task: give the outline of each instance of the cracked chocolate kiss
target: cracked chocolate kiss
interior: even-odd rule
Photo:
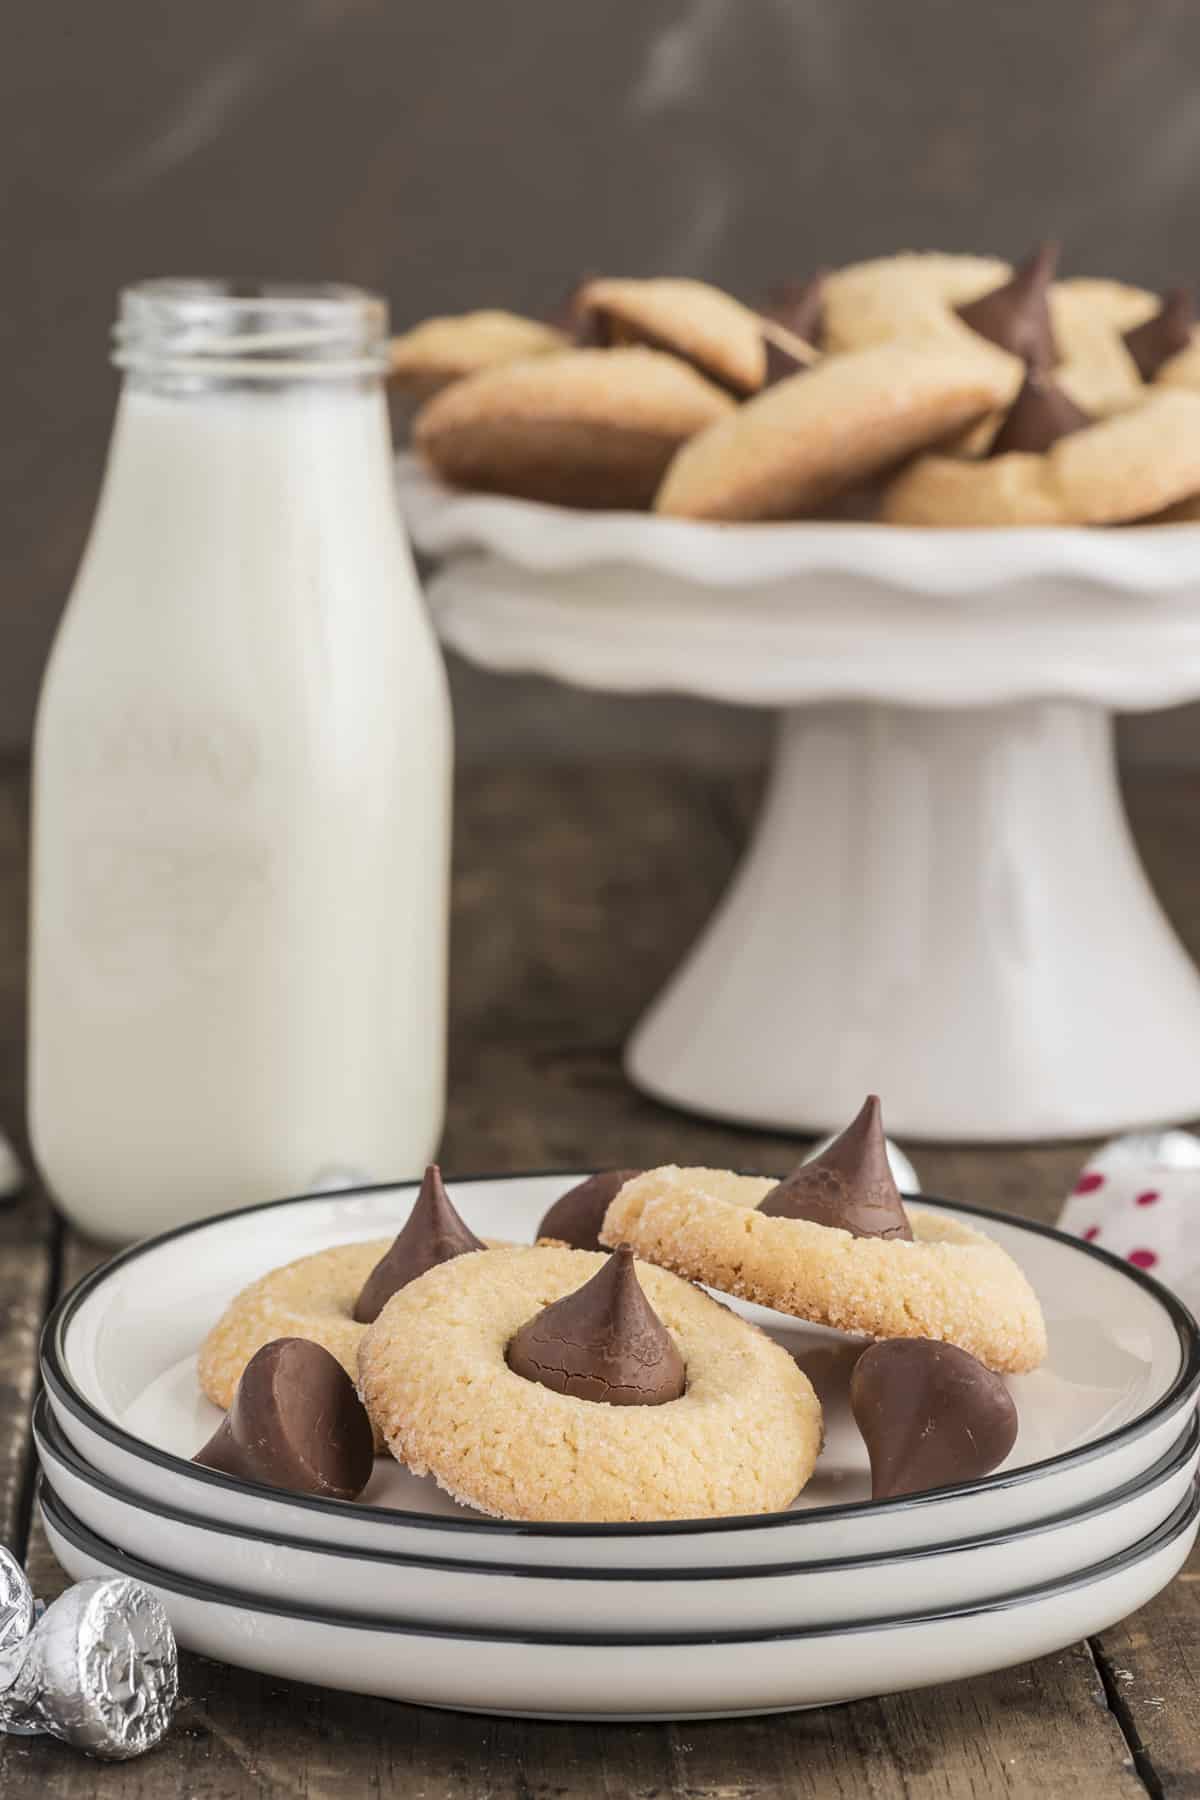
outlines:
[[[605,1248],[599,1242],[599,1231],[608,1208],[623,1186],[644,1171],[629,1169],[619,1169],[595,1173],[560,1196],[547,1211],[538,1228],[537,1237],[554,1240],[582,1250],[597,1251]]]
[[[989,458],[1011,453],[1043,453],[1059,440],[1093,423],[1091,416],[1080,408],[1048,377],[1027,369],[1023,384],[987,453]]]
[[[1194,320],[1194,308],[1190,292],[1185,287],[1176,287],[1164,295],[1158,313],[1124,334],[1123,341],[1144,381],[1151,381],[1165,362],[1191,345]]]
[[[1045,241],[1008,281],[975,300],[957,308],[957,314],[973,331],[1023,359],[1034,371],[1044,372],[1054,366],[1058,359],[1049,310],[1048,295],[1058,260],[1058,244]]]
[[[349,1500],[357,1498],[369,1481],[375,1456],[371,1423],[350,1379],[336,1358],[319,1344],[293,1336],[268,1343],[251,1358],[239,1381],[231,1408],[213,1436],[191,1460],[227,1474],[300,1493]]]
[[[508,1365],[516,1374],[566,1396],[616,1405],[660,1405],[681,1397],[686,1387],[685,1363],[670,1335],[646,1299],[637,1277],[631,1247],[620,1245],[604,1265],[586,1284],[538,1313],[517,1331],[505,1351]]]
[[[872,1477],[872,1499],[884,1499],[978,1478],[996,1468],[1013,1448],[1019,1424],[1015,1405],[1002,1379],[959,1347],[927,1339],[891,1339],[874,1344],[858,1360],[850,1381],[851,1409],[868,1451]]]
[[[426,1170],[409,1218],[390,1248],[368,1277],[355,1304],[353,1318],[360,1324],[372,1324],[395,1293],[429,1269],[460,1255],[487,1248],[466,1226],[447,1195],[438,1166],[430,1165]]]
[[[764,1215],[804,1220],[848,1231],[852,1236],[912,1240],[912,1232],[888,1162],[878,1096],[868,1096],[856,1118],[817,1158],[802,1164],[766,1195],[757,1210]]]

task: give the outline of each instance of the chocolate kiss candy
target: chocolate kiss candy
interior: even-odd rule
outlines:
[[[888,1163],[878,1098],[870,1095],[852,1123],[814,1160],[800,1165],[764,1198],[757,1210],[765,1215],[806,1220],[848,1231],[852,1236],[912,1240],[912,1231]]]
[[[570,1189],[554,1202],[542,1219],[537,1232],[538,1238],[550,1238],[578,1249],[596,1251],[604,1248],[599,1241],[599,1230],[609,1206],[625,1183],[641,1174],[640,1170],[621,1169],[597,1173]]]
[[[1002,1379],[957,1346],[926,1339],[891,1339],[872,1345],[858,1360],[850,1381],[851,1409],[870,1456],[873,1499],[883,1499],[978,1478],[998,1466],[1014,1445],[1018,1427],[1016,1407]]]
[[[824,289],[829,271],[821,267],[807,281],[783,283],[771,290],[761,311],[766,318],[777,322],[795,336],[814,346],[818,343],[821,331]]]
[[[462,1254],[486,1247],[468,1228],[448,1198],[438,1166],[429,1165],[409,1217],[391,1247],[369,1275],[357,1299],[353,1316],[357,1323],[372,1324],[392,1296],[427,1270]]]
[[[686,1368],[677,1347],[642,1292],[629,1245],[620,1245],[588,1283],[538,1313],[518,1330],[507,1347],[506,1360],[514,1373],[566,1396],[616,1405],[659,1405],[679,1398],[686,1389]]]
[[[1057,265],[1058,247],[1054,242],[1043,243],[1009,281],[976,300],[957,308],[958,316],[977,333],[1023,359],[1030,368],[1042,373],[1058,361],[1048,304],[1048,290]]]
[[[372,1471],[374,1454],[372,1425],[349,1377],[332,1353],[307,1340],[293,1337],[275,1340],[262,1347],[247,1363],[226,1418],[192,1461],[231,1475],[296,1492],[353,1501],[366,1486]]]
[[[1042,453],[1060,439],[1092,423],[1092,419],[1047,377],[1028,370],[1020,391],[989,448],[988,457],[994,457],[1015,452]]]
[[[1194,319],[1193,303],[1187,288],[1175,287],[1165,296],[1159,311],[1152,317],[1123,335],[1123,340],[1144,381],[1151,381],[1167,359],[1190,346]]]

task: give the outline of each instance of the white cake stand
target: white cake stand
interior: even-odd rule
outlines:
[[[684,692],[781,712],[776,762],[750,848],[715,916],[631,1038],[627,1072],[647,1092],[688,1109],[757,1124],[824,1132],[844,1124],[869,1090],[882,1093],[892,1133],[951,1141],[1075,1138],[1200,1114],[1200,979],[1153,896],[1127,828],[1114,773],[1111,712],[1165,707],[1200,695],[1200,527],[935,532],[853,524],[712,527],[629,515],[592,515],[445,490],[402,461],[401,503],[417,546],[441,562],[428,593],[443,641],[479,664],[628,693]]]

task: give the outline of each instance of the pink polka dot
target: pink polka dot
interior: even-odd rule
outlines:
[[[1096,1191],[1104,1185],[1104,1176],[1097,1172],[1089,1172],[1081,1175],[1073,1191],[1077,1194],[1086,1194]]]
[[[1137,1195],[1135,1199],[1135,1204],[1140,1207],[1150,1206],[1158,1201],[1161,1197],[1160,1192],[1156,1190],[1147,1190]]]
[[[1100,1234],[1100,1227],[1097,1225],[1091,1225],[1082,1234],[1084,1241],[1091,1242],[1097,1239]]]
[[[1157,1264],[1158,1258],[1157,1253],[1149,1249],[1135,1249],[1128,1253],[1128,1260],[1136,1267],[1143,1269],[1151,1269]]]

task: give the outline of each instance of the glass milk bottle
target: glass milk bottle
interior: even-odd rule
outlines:
[[[298,1191],[331,1164],[378,1179],[416,1175],[435,1150],[443,1111],[451,726],[444,674],[396,511],[383,383],[388,331],[385,304],[359,290],[158,281],[125,292],[115,337],[124,380],[97,518],[43,681],[35,743],[30,1035],[30,1131],[43,1176],[62,1209],[83,1229],[105,1238],[130,1238],[213,1212]]]

